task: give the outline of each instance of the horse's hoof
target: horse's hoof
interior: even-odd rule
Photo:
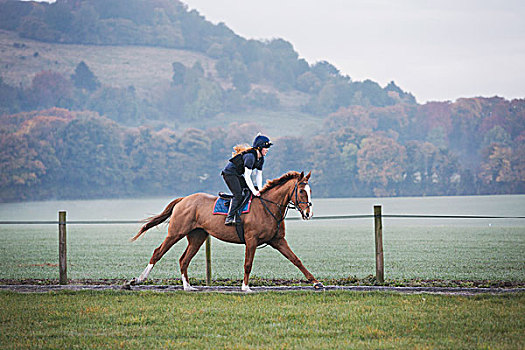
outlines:
[[[131,286],[135,285],[137,284],[136,279],[137,278],[133,278],[130,280],[125,282],[121,287],[121,289],[126,290],[131,290]]]
[[[252,291],[249,286],[244,284],[244,281],[241,287],[241,291],[247,293],[252,293]]]
[[[314,284],[313,287],[314,289],[319,290],[324,289],[324,285],[320,282],[318,282]]]
[[[185,286],[187,287],[183,287],[183,290],[187,292],[197,291],[198,289],[191,286]]]

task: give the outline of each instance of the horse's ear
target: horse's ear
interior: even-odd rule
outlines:
[[[307,177],[305,177],[307,181],[308,181],[311,175],[311,171],[305,176]]]
[[[299,178],[300,180],[304,178],[304,171],[302,171]]]

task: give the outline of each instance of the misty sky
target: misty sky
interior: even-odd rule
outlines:
[[[223,22],[238,34],[246,38],[263,39],[282,38],[291,42],[298,53],[310,63],[325,60],[335,65],[343,74],[348,75],[354,80],[370,79],[384,85],[393,80],[402,88],[414,94],[420,103],[432,100],[455,100],[460,97],[491,96],[496,95],[511,98],[525,97],[525,0],[484,1],[444,0],[435,1],[413,0],[270,0],[258,1],[236,0],[182,0],[191,8],[196,9],[213,23]]]
[[[515,0],[342,0],[181,0],[214,23],[223,22],[238,34],[246,38],[262,39],[281,38],[291,42],[298,53],[311,64],[324,59],[336,66],[343,74],[348,75],[354,80],[370,79],[384,85],[393,80],[404,90],[413,93],[419,102],[453,100],[460,97],[491,96],[498,95],[508,99],[525,97],[525,0]]]

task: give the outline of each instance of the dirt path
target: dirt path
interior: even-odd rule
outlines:
[[[282,292],[305,291],[315,292],[330,291],[380,292],[394,292],[408,294],[419,294],[424,293],[435,294],[458,295],[501,294],[518,293],[525,293],[525,288],[462,288],[440,287],[405,287],[371,286],[326,286],[321,290],[316,290],[311,287],[299,286],[272,286],[270,287],[251,287],[253,292]],[[122,290],[120,285],[37,285],[22,284],[18,285],[0,285],[0,290],[13,291],[23,293],[40,293],[67,290],[71,291],[92,290]],[[143,285],[141,286],[133,286],[131,291],[177,292],[183,292],[182,286],[164,285]],[[196,293],[203,292],[241,293],[240,287],[222,286],[207,287],[203,286],[196,286]]]

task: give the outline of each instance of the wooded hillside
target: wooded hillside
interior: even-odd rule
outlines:
[[[525,99],[509,101],[498,97],[462,99],[452,102],[435,102],[419,105],[411,94],[404,91],[393,82],[384,88],[371,81],[357,82],[342,74],[328,62],[309,63],[299,57],[291,44],[281,39],[266,41],[247,40],[235,34],[224,24],[215,25],[177,0],[61,0],[53,4],[0,0],[0,106],[1,162],[0,201],[55,198],[89,198],[126,196],[177,195],[199,191],[216,192],[224,188],[219,174],[236,142],[250,143],[256,132],[265,131],[275,142],[265,165],[265,176],[270,179],[290,170],[312,170],[316,196],[429,195],[525,193]]]
[[[309,114],[324,115],[350,104],[381,106],[391,105],[401,102],[415,103],[414,97],[393,84],[383,88],[373,81],[353,82],[350,77],[342,75],[335,67],[327,62],[318,62],[311,64],[300,58],[291,43],[279,38],[268,41],[248,40],[235,34],[224,24],[215,25],[207,21],[195,10],[189,11],[185,5],[177,0],[114,0],[110,1],[92,0],[60,0],[52,4],[6,0],[0,0],[0,29],[16,32],[21,37],[52,43],[92,45],[134,46],[179,49],[171,53],[173,61],[163,62],[164,74],[170,74],[169,84],[157,89],[157,96],[149,96],[148,101],[139,101],[139,107],[147,109],[146,105],[153,104],[153,109],[146,112],[139,111],[139,117],[171,120],[175,118],[187,120],[212,117],[220,113],[237,113],[256,108],[278,109],[282,100],[279,95],[294,91],[304,95],[303,100],[295,109]],[[109,48],[110,55],[107,61],[121,60],[125,64],[137,63],[136,57],[113,55],[113,48]],[[66,70],[57,57],[48,67],[64,75],[72,71],[71,63]],[[152,58],[148,67],[147,60],[134,69],[157,70],[156,60]],[[114,74],[105,62],[106,69],[101,69],[97,75],[101,81],[107,81],[105,75]],[[41,52],[35,51],[30,55],[19,55],[38,62]],[[117,85],[120,89],[145,83],[129,81],[127,85]],[[83,61],[93,70],[94,62],[77,58],[77,64]],[[17,62],[13,62],[3,69],[10,70],[16,69]],[[13,43],[14,49],[23,49],[24,43]],[[127,71],[124,75],[130,76],[133,72]],[[14,76],[9,83],[17,82]],[[152,85],[139,87],[148,89]],[[143,51],[139,54],[148,55]]]

